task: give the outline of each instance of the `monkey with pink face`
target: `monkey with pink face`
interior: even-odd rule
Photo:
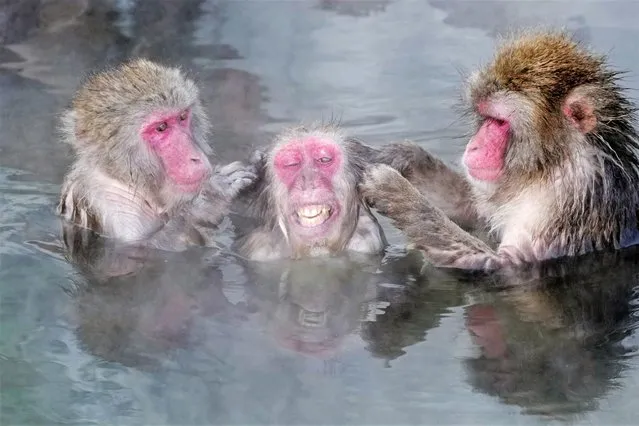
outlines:
[[[604,58],[591,53],[562,33],[538,32],[518,36],[500,48],[491,64],[470,76],[465,97],[470,115],[475,119],[475,132],[463,154],[464,176],[412,143],[396,143],[383,148],[375,161],[382,163],[369,167],[360,188],[364,197],[392,221],[428,259],[437,266],[488,271],[590,252],[628,247],[639,243],[639,137],[635,128],[635,107],[618,85],[619,74],[609,68]],[[484,241],[465,231],[484,227],[489,230],[494,241]]]
[[[255,165],[237,162],[213,168],[207,156],[213,152],[206,141],[209,125],[195,83],[176,68],[166,67],[144,59],[136,59],[91,76],[76,93],[70,109],[62,116],[62,138],[74,148],[76,158],[63,182],[58,212],[66,221],[63,232],[66,243],[82,240],[72,235],[75,230],[89,230],[116,240],[170,250],[180,250],[192,245],[213,245],[216,230],[237,194],[256,179]]]
[[[365,167],[374,151],[353,138],[346,136],[338,127],[331,125],[314,125],[289,128],[277,135],[258,169],[258,179],[251,189],[244,194],[249,198],[251,214],[259,220],[257,226],[238,240],[237,249],[240,254],[251,260],[264,261],[286,258],[299,258],[354,253],[369,255],[381,255],[387,243],[382,229],[367,204],[363,202],[357,187]]]

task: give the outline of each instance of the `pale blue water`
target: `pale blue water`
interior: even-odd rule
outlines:
[[[419,277],[419,258],[405,254],[401,235],[383,220],[393,246],[382,267],[338,262],[275,265],[256,272],[227,252],[201,251],[155,257],[135,275],[100,284],[87,272],[72,267],[59,252],[60,225],[53,213],[60,182],[71,157],[55,138],[56,117],[87,70],[138,54],[182,65],[194,71],[216,129],[213,142],[223,162],[242,158],[284,125],[337,116],[349,132],[375,145],[407,137],[452,161],[462,150],[464,130],[453,111],[462,72],[490,59],[496,32],[530,23],[565,25],[609,56],[618,67],[630,70],[625,86],[639,88],[639,3],[624,1],[529,1],[371,0],[356,2],[340,0],[211,0],[205,1],[1,0],[0,11],[0,425],[43,424],[294,424],[635,424],[639,374],[634,287],[639,283],[639,263],[635,252],[620,258],[598,256],[532,277],[519,290],[487,291],[487,282],[428,269]],[[232,229],[220,236],[223,246],[233,241]]]

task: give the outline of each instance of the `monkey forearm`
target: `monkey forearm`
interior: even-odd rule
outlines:
[[[493,270],[501,266],[503,262],[500,255],[493,250],[485,243],[462,229],[445,215],[443,211],[430,204],[428,200],[422,196],[418,203],[402,206],[398,209],[393,208],[392,212],[384,212],[394,223],[396,227],[405,233],[411,243],[418,249],[423,251],[430,262],[439,267],[447,267],[478,270]]]
[[[465,231],[446,216],[442,210],[435,206],[410,183],[395,170],[385,165],[375,165],[368,170],[360,189],[364,197],[382,214],[388,217],[394,222],[395,226],[406,234],[410,242],[425,253],[426,257],[437,266],[477,270],[493,270],[508,266],[515,266],[526,261],[534,260],[530,250],[524,251],[517,247],[501,247],[497,252],[489,247],[485,242]]]
[[[388,165],[395,169],[429,199],[431,203],[439,208],[452,220],[463,228],[468,229],[475,227],[478,221],[477,213],[472,203],[472,196],[470,186],[466,178],[460,173],[451,168],[443,162],[412,142],[393,143],[383,148],[376,157],[376,162]]]
[[[393,216],[388,215],[394,222],[396,226],[406,234],[410,242],[418,249],[423,251],[430,262],[439,267],[446,267],[473,270],[491,271],[507,267],[516,267],[525,263],[537,260],[533,250],[524,250],[520,247],[510,246],[500,246],[497,251],[493,250],[483,241],[465,231],[446,217],[442,211],[433,206],[424,198],[423,203],[413,209],[407,208]]]

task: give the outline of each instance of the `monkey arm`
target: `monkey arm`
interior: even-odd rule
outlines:
[[[409,141],[389,144],[380,150],[375,158],[374,162],[385,164],[394,168],[423,194],[427,196],[431,203],[440,209],[454,222],[464,229],[471,229],[475,227],[479,220],[475,209],[472,203],[472,197],[470,185],[464,176],[414,143]]]
[[[527,251],[522,251],[516,247],[505,247],[496,252],[485,243],[462,229],[447,217],[442,210],[431,204],[430,200],[422,194],[407,180],[391,167],[379,164],[371,167],[366,173],[360,188],[365,199],[382,214],[390,218],[398,228],[406,234],[410,242],[425,253],[426,256],[435,266],[475,270],[493,270],[508,266],[514,266],[526,261],[534,260]]]
[[[347,137],[345,141],[348,150],[350,155],[355,157],[367,164],[374,162],[376,158],[380,153],[380,151],[364,143],[358,139],[353,137]]]

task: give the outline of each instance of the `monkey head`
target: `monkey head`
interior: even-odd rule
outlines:
[[[278,137],[267,159],[267,174],[271,184],[271,198],[276,211],[277,223],[296,252],[327,248],[334,252],[343,249],[353,234],[357,225],[360,202],[357,185],[362,168],[357,154],[347,139],[336,129],[324,127],[315,129],[298,128],[289,130]]]
[[[139,189],[141,193],[157,194],[160,200],[153,200],[165,206],[176,205],[183,201],[192,200],[212,173],[212,168],[206,155],[212,153],[205,140],[209,124],[203,111],[197,86],[178,69],[165,67],[143,59],[138,59],[123,64],[115,68],[91,76],[77,93],[72,102],[72,108],[62,118],[62,130],[69,142],[77,152],[78,161],[84,161],[86,166],[98,168],[109,177]]]
[[[622,96],[616,82],[618,73],[608,69],[603,58],[591,54],[562,33],[532,33],[515,39],[501,47],[490,65],[473,74],[469,79],[465,98],[472,114],[477,120],[477,129],[467,146],[462,160],[470,180],[487,188],[518,183],[525,186],[530,181],[555,178],[559,168],[566,166],[567,161],[582,173],[588,173],[588,165],[605,158],[613,158],[623,163],[634,158],[631,145],[621,142],[620,135],[630,131],[628,119],[631,105]]]

